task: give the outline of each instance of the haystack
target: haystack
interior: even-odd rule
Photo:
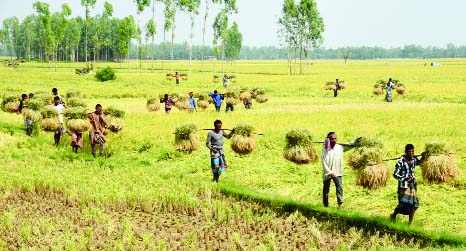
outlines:
[[[373,93],[376,95],[382,95],[384,93],[383,88],[385,84],[383,81],[384,80],[379,80],[374,86]]]
[[[35,110],[30,109],[27,109],[23,110],[23,116],[26,120],[30,120],[34,123],[39,122],[42,118],[42,116],[40,112]]]
[[[256,101],[259,103],[264,103],[268,101],[268,97],[265,95],[257,95],[256,97]]]
[[[66,124],[66,126],[70,131],[77,132],[82,132],[80,133],[87,131],[91,128],[91,125],[89,121],[84,119],[69,119]]]
[[[73,119],[86,119],[87,117],[86,111],[85,108],[81,107],[71,107],[73,108],[69,108],[64,111],[63,116],[70,120]]]
[[[174,93],[173,95],[172,93],[172,97],[176,99],[175,107],[176,107],[180,110],[189,110],[190,108],[189,101],[189,97],[187,94],[183,94],[177,93],[179,94]]]
[[[359,171],[356,180],[356,184],[365,188],[372,189],[377,189],[386,185],[389,174],[388,166],[384,163],[377,163],[379,164],[371,165],[367,166]]]
[[[382,162],[383,158],[383,153],[382,149],[378,148],[370,147],[359,147],[351,154],[348,160],[348,164],[354,168],[355,169],[360,169],[364,168],[369,165],[374,165]]]
[[[397,83],[395,87],[396,92],[401,95],[405,94],[406,90],[406,86],[402,83]]]
[[[251,101],[252,98],[251,93],[250,91],[243,91],[240,95],[240,100],[245,101]]]
[[[61,127],[61,124],[57,117],[47,117],[41,120],[41,129],[45,131],[55,132],[56,131]]]
[[[196,125],[193,123],[188,123],[180,126],[176,128],[175,133],[175,148],[179,151],[190,152],[194,151],[198,149],[200,145],[199,134],[198,134]]]
[[[49,107],[42,109],[41,112],[42,118],[54,118],[58,117],[58,112],[56,110]]]
[[[168,73],[166,75],[166,79],[169,80],[173,80],[173,78],[174,78],[172,74]]]
[[[78,97],[72,97],[67,99],[66,104],[69,107],[86,107],[86,104],[84,100]]]
[[[201,100],[197,102],[198,107],[199,107],[204,110],[208,108],[209,104],[209,102],[204,100]]]
[[[252,89],[251,96],[253,99],[257,99],[255,98],[260,95],[264,95],[266,92],[266,90],[262,88],[258,87],[256,87]]]
[[[44,107],[44,101],[42,100],[37,99],[33,98],[35,99],[27,100],[24,104],[25,109],[26,107],[30,110],[39,111]]]
[[[15,94],[7,94],[3,96],[2,103],[2,107],[1,107],[3,111],[12,113],[16,112],[19,106],[19,96]]]
[[[286,135],[287,144],[284,149],[284,157],[288,160],[298,164],[304,164],[317,161],[317,155],[315,150],[312,145],[312,137],[311,133],[307,130],[291,130]]]
[[[234,134],[231,142],[231,146],[233,150],[237,153],[242,154],[247,154],[252,152],[256,147],[256,142],[253,136],[253,134],[254,128],[249,125],[243,124],[241,125],[237,125],[234,129]]]
[[[422,174],[423,178],[432,183],[436,183],[447,182],[452,180],[459,175],[458,167],[456,166],[454,162],[449,155],[450,151],[446,143],[442,142],[432,142],[426,144],[424,154],[425,157],[422,162]]]
[[[229,105],[235,105],[239,103],[240,102],[239,98],[240,94],[232,90],[229,90],[224,93],[225,101],[225,103]]]
[[[149,112],[154,112],[160,110],[160,100],[158,96],[158,95],[154,94],[156,95],[151,95],[147,96],[147,101],[146,105]]]
[[[324,90],[334,90],[335,88],[335,82],[331,81],[327,81],[324,88],[326,89]]]

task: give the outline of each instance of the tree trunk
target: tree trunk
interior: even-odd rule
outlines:
[[[224,45],[224,41],[222,38],[222,77],[225,73],[224,69],[224,65],[225,59],[224,61],[225,54],[225,50],[224,52],[225,47]]]
[[[155,48],[154,41],[154,34],[152,34],[151,39],[151,72],[155,71],[154,70],[154,52]],[[155,0],[153,0],[152,3],[152,19],[154,23],[155,21]]]
[[[173,18],[172,24],[172,28],[171,45],[171,72],[174,72],[174,46],[175,30],[175,18]]]
[[[209,11],[208,5],[208,1],[210,0],[206,0],[205,3],[206,4],[205,11],[204,21],[203,28],[202,44],[201,53],[201,72],[205,71],[204,70],[204,52],[205,40],[206,22],[208,15],[208,9]]]
[[[191,19],[191,27],[190,38],[189,55],[189,71],[190,75],[192,71],[192,57],[193,43],[193,39],[194,35],[193,31],[194,25],[194,17],[192,14]]]
[[[162,49],[162,72],[164,72],[164,63],[165,53],[166,37],[166,31],[164,30],[163,40]]]

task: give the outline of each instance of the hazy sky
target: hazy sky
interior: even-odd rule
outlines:
[[[466,45],[466,16],[464,12],[466,8],[466,0],[321,0],[316,0],[318,8],[325,22],[324,46],[328,48],[334,48],[346,46],[369,46],[396,47],[408,44],[417,44],[425,46],[434,46],[445,47],[447,43]],[[243,35],[243,44],[253,46],[279,45],[279,40],[277,34],[277,21],[280,15],[283,0],[236,0],[240,12],[231,18],[238,22],[239,28]],[[16,16],[21,19],[34,12],[32,5],[36,0],[0,0],[0,22],[9,17]],[[114,16],[121,17],[132,15],[136,17],[136,10],[132,0],[107,0],[114,5]],[[176,22],[176,42],[187,41],[189,35],[190,21],[186,14],[179,13]],[[80,4],[81,0],[41,0],[50,4],[52,12],[60,10],[63,3],[69,3],[73,11],[73,16],[84,15],[84,9]],[[204,9],[202,5],[200,13],[196,20],[194,44],[202,44],[202,18]],[[162,40],[162,35],[163,20],[162,7],[159,3],[156,7],[158,33],[156,38],[158,41]],[[211,8],[207,28],[206,44],[212,44],[212,19],[216,13],[216,9]],[[98,0],[92,14],[101,13],[105,0]],[[141,15],[141,23],[145,24],[151,15],[150,7]]]

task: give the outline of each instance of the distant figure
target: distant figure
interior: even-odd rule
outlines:
[[[84,67],[81,71],[81,74],[84,75],[86,74],[86,70]]]
[[[340,84],[338,79],[336,79],[335,84],[334,93],[334,97],[337,97],[338,93],[338,91],[340,88]]]
[[[176,72],[174,76],[176,81],[177,86],[180,82],[179,78],[180,80],[180,76],[178,72]]]
[[[33,99],[34,95],[33,93],[29,93],[28,98],[29,99]]]
[[[190,112],[193,112],[195,110],[197,111],[195,98],[193,96],[193,92],[189,92],[189,98]]]
[[[54,144],[57,148],[58,146],[61,138],[64,134],[64,128],[63,113],[65,109],[65,107],[64,105],[60,103],[60,98],[57,96],[54,97],[54,103],[49,107],[52,109],[56,111],[57,111],[60,124],[60,128],[55,131],[54,136]]]
[[[65,104],[65,103],[63,99],[58,93],[58,92],[57,88],[53,88],[52,90],[52,94],[53,94],[55,100],[55,97],[59,97],[60,101],[61,104]]]
[[[226,74],[223,76],[222,83],[223,81],[223,85],[226,89],[227,88],[227,84],[228,80],[229,79],[227,75]]]
[[[246,109],[251,109],[252,107],[252,100],[250,99],[245,99],[243,100],[243,104],[245,108]]]
[[[391,78],[390,77],[386,85],[385,90],[386,88],[386,93],[385,100],[388,102],[392,102],[392,91],[395,86],[395,84],[393,83]]]
[[[26,132],[26,133],[28,136],[32,136],[33,130],[33,121],[24,117],[24,124]],[[22,113],[24,107],[26,107],[25,103],[28,99],[28,95],[26,94],[22,94],[21,97],[20,103],[16,112],[18,115]]]
[[[209,95],[212,99],[215,106],[217,112],[220,112],[221,107],[222,103],[222,100],[224,100],[224,95],[222,94],[218,94],[217,90],[214,90],[214,93],[210,93]]]
[[[176,102],[176,100],[168,96],[168,94],[164,94],[164,99],[163,97],[160,101],[160,103],[165,103],[165,111],[167,114],[171,111],[172,107]]]
[[[223,137],[229,138],[233,135],[234,131],[233,129],[228,135],[222,129],[222,122],[219,120],[214,120],[214,129],[210,131],[207,136],[206,142],[206,146],[210,149],[210,155],[211,165],[213,176],[213,181],[218,182],[220,174],[226,172],[227,163],[224,152],[223,143]]]
[[[22,113],[22,109],[24,108],[24,102],[28,99],[28,95],[26,94],[22,94],[21,97],[19,105],[16,111],[16,114],[18,114]]]
[[[396,219],[397,214],[409,215],[409,225],[411,225],[414,218],[414,214],[419,206],[417,195],[417,185],[415,177],[415,167],[421,164],[423,157],[420,161],[414,154],[414,146],[411,144],[407,144],[405,147],[405,155],[401,156],[400,160],[396,163],[395,168],[393,175],[398,181],[398,205],[390,215],[390,219],[393,223]]]
[[[103,113],[101,104],[97,104],[94,112],[88,114],[88,118],[92,127],[89,133],[90,142],[91,146],[91,152],[94,157],[96,157],[96,152],[95,145],[98,144],[99,146],[99,153],[101,157],[104,153],[104,147],[106,140],[104,136],[105,127],[108,124],[104,114]]]

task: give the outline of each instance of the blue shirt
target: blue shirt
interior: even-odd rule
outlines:
[[[216,107],[217,106],[221,106],[222,102],[222,101],[224,98],[224,96],[219,94],[210,93],[209,95],[212,99]]]
[[[194,97],[190,97],[189,100],[190,109],[196,109],[196,103]]]

